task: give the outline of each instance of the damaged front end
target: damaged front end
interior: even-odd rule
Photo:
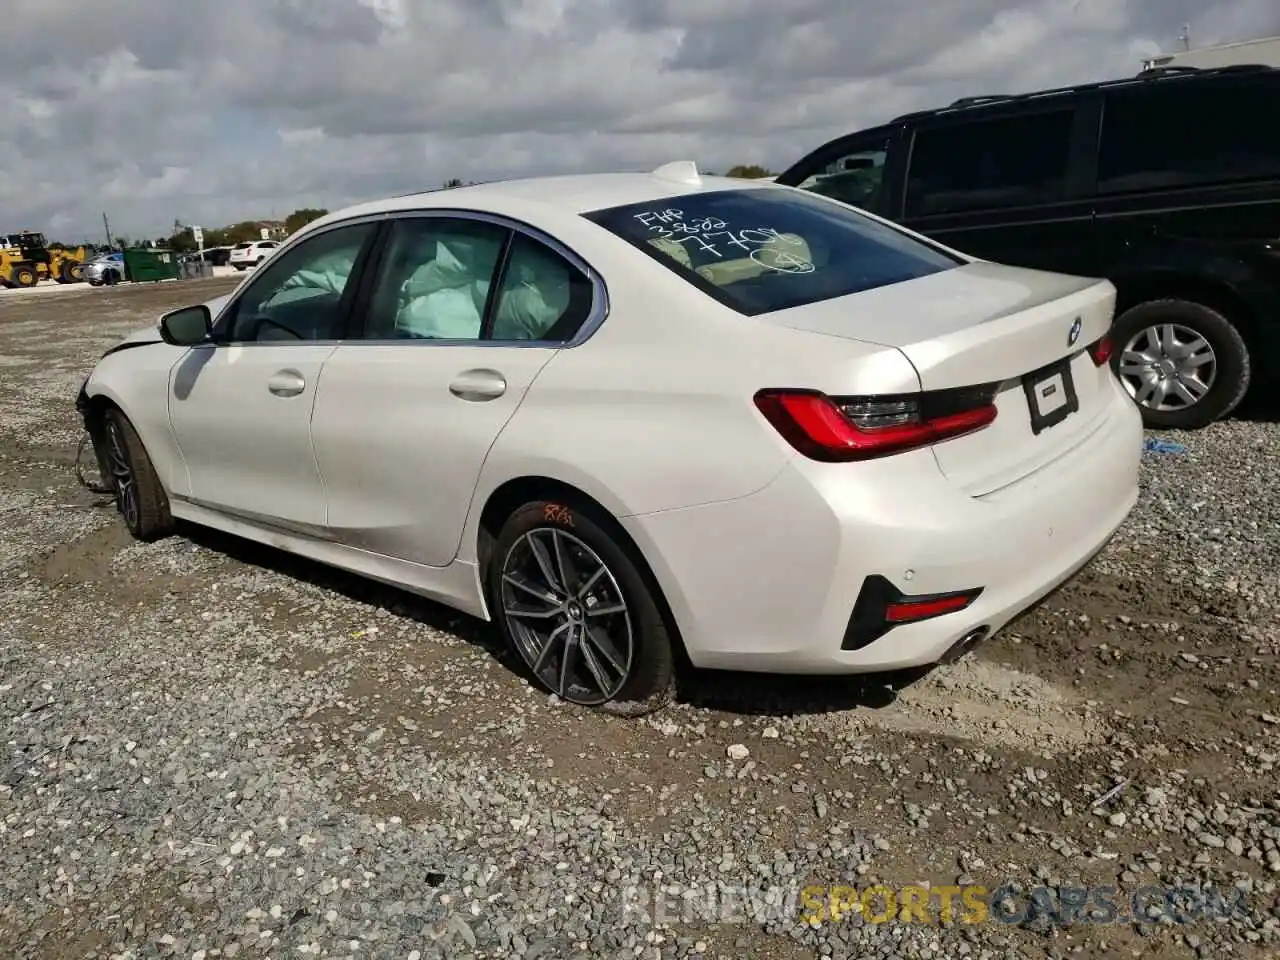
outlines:
[[[77,452],[75,467],[78,481],[87,489],[98,494],[115,494],[114,488],[109,482],[111,473],[106,451],[103,411],[101,407],[93,403],[87,391],[88,376],[82,383],[76,398],[75,407],[83,422],[84,430]],[[97,480],[86,475],[84,467],[86,447],[92,447],[97,468]]]

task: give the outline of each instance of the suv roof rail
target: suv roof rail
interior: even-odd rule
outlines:
[[[1173,64],[1155,66],[1140,72],[1140,76],[1147,77],[1154,77],[1161,76],[1203,72],[1202,69],[1191,65],[1180,65]]]
[[[1034,99],[1047,98],[1140,83],[1155,83],[1182,77],[1209,77],[1247,73],[1280,72],[1280,68],[1264,64],[1235,64],[1220,67],[1206,68],[1172,65],[1152,68],[1139,72],[1136,76],[1026,92],[1018,94],[965,96],[946,106],[909,112],[898,116],[888,123],[894,123],[934,115],[979,108],[996,104],[1013,103]]]
[[[954,107],[967,106],[991,102],[1006,101],[1011,99],[1015,99],[1017,95],[999,94],[993,95],[982,95],[962,97],[952,102],[950,106]]]

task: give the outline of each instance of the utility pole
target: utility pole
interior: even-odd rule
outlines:
[[[113,245],[113,239],[110,230],[107,214],[103,211],[103,220],[105,235],[106,233],[107,248],[111,249]]]

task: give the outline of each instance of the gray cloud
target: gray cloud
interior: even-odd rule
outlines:
[[[1133,74],[1143,56],[1173,48],[1184,21],[1199,44],[1280,33],[1280,7],[1272,0],[904,0],[888,5],[864,0],[290,0],[221,0],[217,4],[125,0],[90,8],[74,0],[8,0],[0,44],[0,231],[29,227],[70,239],[96,236],[103,208],[121,233],[166,232],[174,219],[213,224],[316,204],[335,207],[361,199],[437,186],[447,178],[482,179],[534,173],[644,168],[691,156],[707,169],[754,161],[780,168],[831,136],[970,93],[1014,91]]]

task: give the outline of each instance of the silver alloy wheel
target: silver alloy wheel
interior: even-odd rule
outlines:
[[[106,426],[109,465],[111,470],[111,482],[115,491],[120,511],[131,531],[137,528],[139,509],[137,488],[127,454],[123,436],[117,423],[109,419]]]
[[[1139,405],[1155,411],[1179,411],[1195,405],[1207,395],[1215,382],[1217,373],[1217,357],[1209,342],[1192,328],[1177,323],[1163,323],[1140,330],[1124,347],[1119,358],[1118,373],[1126,389]]]
[[[615,698],[630,675],[634,652],[631,617],[617,579],[597,553],[579,538],[559,528],[545,527],[526,532],[512,545],[503,561],[500,599],[506,623],[521,655],[535,675],[564,700],[592,707]]]

